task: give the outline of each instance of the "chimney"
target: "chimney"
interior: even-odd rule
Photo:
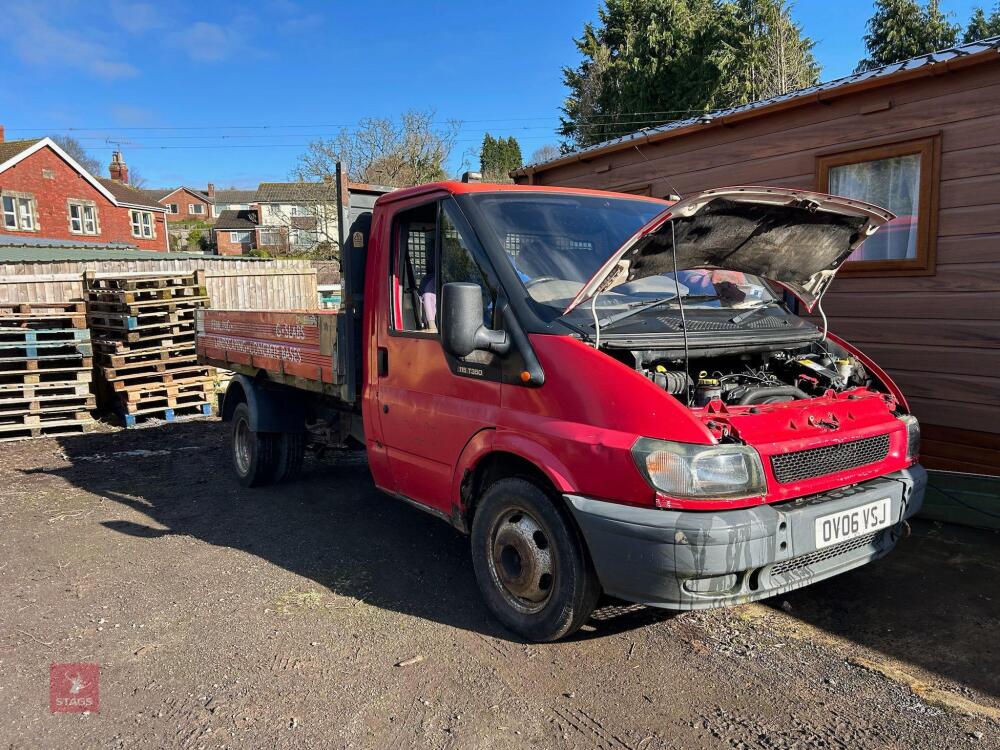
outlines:
[[[4,127],[1,123],[0,126],[0,143],[4,142]]]
[[[207,188],[207,194],[209,198],[214,198],[215,194],[215,187],[213,183],[208,183]]]
[[[111,179],[127,185],[129,184],[129,179],[128,168],[123,159],[120,151],[113,151],[111,162],[109,165],[109,174]]]

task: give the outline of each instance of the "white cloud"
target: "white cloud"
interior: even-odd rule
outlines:
[[[110,13],[112,17],[122,28],[131,33],[138,34],[164,27],[167,21],[156,7],[148,3],[134,3],[115,0],[110,5]]]
[[[74,66],[104,80],[115,80],[137,76],[140,72],[136,67],[119,59],[115,51],[72,30],[58,28],[45,18],[43,7],[27,4],[6,8],[4,22],[0,27],[0,37],[6,38],[15,55],[25,63],[42,67]]]
[[[233,54],[242,44],[241,36],[235,31],[216,24],[200,21],[168,35],[170,43],[184,51],[193,61],[208,62],[221,60]]]

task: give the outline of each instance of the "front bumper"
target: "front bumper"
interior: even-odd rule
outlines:
[[[605,593],[630,601],[676,610],[704,609],[749,602],[795,589],[883,557],[895,546],[904,521],[920,511],[927,481],[927,473],[918,465],[859,484],[773,506],[767,505],[728,511],[676,511],[631,507],[574,495],[565,496],[585,539]],[[877,532],[818,550],[814,538],[815,518],[889,497],[894,525]]]

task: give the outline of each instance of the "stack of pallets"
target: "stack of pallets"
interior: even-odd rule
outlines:
[[[92,374],[92,346],[86,323],[84,302],[59,304],[38,303],[20,304],[0,304],[0,441],[82,433],[93,424],[92,413],[96,403],[90,389]]]
[[[149,417],[170,421],[183,414],[210,414],[214,383],[212,368],[198,365],[195,352],[195,309],[209,305],[202,271],[193,275],[173,276],[87,277],[87,318],[93,337],[102,397],[119,415],[128,428]]]

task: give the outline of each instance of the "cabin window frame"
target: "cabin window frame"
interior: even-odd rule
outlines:
[[[840,277],[878,277],[934,275],[936,267],[937,226],[939,199],[941,139],[939,133],[926,137],[873,145],[817,155],[816,160],[817,189],[821,192],[829,193],[829,175],[832,168],[904,156],[918,155],[920,159],[920,172],[918,192],[916,252],[914,258],[852,261],[844,263],[839,272]]]

